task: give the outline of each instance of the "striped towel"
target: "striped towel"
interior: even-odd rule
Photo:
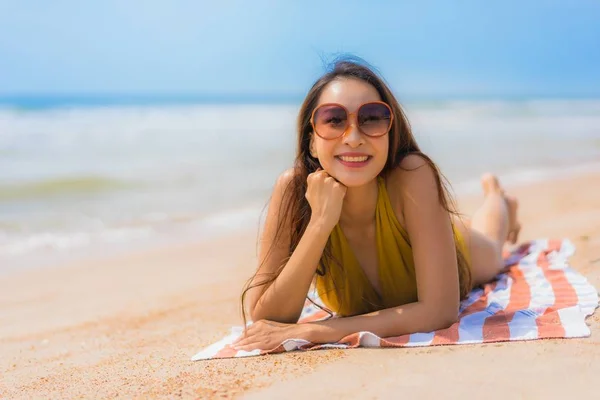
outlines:
[[[584,320],[598,307],[598,292],[584,277],[569,266],[568,259],[575,251],[573,244],[567,240],[537,240],[523,245],[505,258],[506,272],[499,275],[495,281],[473,290],[461,304],[458,321],[449,328],[427,333],[416,333],[393,337],[381,338],[371,332],[359,332],[346,336],[337,343],[315,344],[299,339],[288,339],[276,348],[271,350],[237,351],[229,346],[243,331],[243,327],[234,327],[229,335],[193,356],[192,360],[251,356],[297,350],[312,350],[330,348],[380,347],[400,347],[482,343],[541,339],[548,338],[572,338],[589,336],[591,331]],[[307,301],[299,323],[326,319],[329,315]]]

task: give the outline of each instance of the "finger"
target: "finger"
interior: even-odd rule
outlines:
[[[252,325],[248,326],[247,326],[240,334],[232,343],[232,344],[238,342],[243,339],[249,337],[252,332],[251,333],[251,328],[254,326]]]
[[[233,346],[232,347],[237,350],[252,350],[260,347],[260,341],[256,340],[257,339],[253,339],[251,340],[247,340],[243,342],[238,343],[237,345]]]
[[[253,342],[253,339],[249,338],[245,338],[237,342],[232,343],[231,346],[235,348],[239,348],[238,347],[247,345],[249,343]]]
[[[245,336],[246,335],[242,334],[238,337],[231,343],[232,345],[235,344],[239,342],[245,338]]]
[[[237,346],[233,348],[238,351],[250,351],[257,350],[257,349],[261,350],[257,342],[255,342],[242,346]]]
[[[240,342],[247,341],[253,337],[255,336],[250,332],[246,332],[239,336],[232,344],[237,343],[239,344]]]
[[[316,171],[312,173],[308,174],[307,179],[308,182],[315,180],[319,175],[320,177],[320,171],[316,170],[318,171]]]

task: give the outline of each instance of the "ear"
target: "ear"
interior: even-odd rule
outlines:
[[[312,133],[310,138],[310,142],[309,147],[310,154],[313,158],[318,159],[318,155],[316,151],[316,147],[314,141],[314,133]]]

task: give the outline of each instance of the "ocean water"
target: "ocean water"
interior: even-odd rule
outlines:
[[[273,104],[211,104],[207,103],[135,104],[76,104],[67,102],[53,107],[43,102],[39,108],[0,104],[0,271],[27,265],[49,264],[77,255],[104,254],[113,249],[201,239],[259,225],[259,218],[278,175],[291,165],[295,150],[295,124],[299,103]],[[489,170],[498,173],[506,184],[523,183],[600,168],[600,100],[445,101],[409,103],[404,105],[419,144],[440,166],[457,193],[478,191],[478,175]]]

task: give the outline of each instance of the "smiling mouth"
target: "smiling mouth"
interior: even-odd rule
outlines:
[[[344,162],[349,163],[362,163],[367,161],[372,157],[367,155],[366,155],[364,156],[336,156],[336,158]]]
[[[353,169],[356,168],[360,169],[368,165],[372,157],[373,156],[364,155],[366,156],[334,156],[344,167]]]

